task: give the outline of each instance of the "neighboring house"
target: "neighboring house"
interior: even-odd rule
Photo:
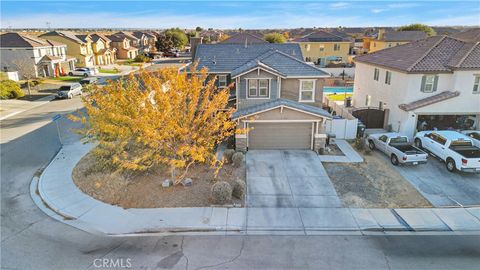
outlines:
[[[19,78],[30,77],[43,77],[58,76],[59,74],[66,73],[70,70],[75,68],[75,58],[66,56],[67,45],[51,40],[46,40],[17,33],[5,33],[0,36],[0,54],[1,70],[6,72],[11,71],[19,71]]]
[[[373,52],[387,48],[389,48],[408,43],[414,41],[426,38],[427,34],[422,31],[395,31],[387,32],[386,33],[384,29],[380,29],[376,37],[377,38],[370,38],[368,52]]]
[[[331,63],[344,63],[348,62],[351,44],[352,43],[351,39],[344,36],[337,35],[323,30],[319,30],[295,39],[292,41],[300,45],[305,61],[309,62],[313,62],[323,67]]]
[[[225,35],[223,31],[219,30],[215,30],[211,29],[212,30],[203,30],[200,34],[199,36],[202,38],[207,40],[213,43],[216,43],[220,41],[224,35]]]
[[[96,33],[91,35],[93,52],[95,56],[95,64],[98,65],[107,65],[114,64],[116,59],[115,57],[116,53],[116,48],[111,47],[110,42],[111,44],[111,40],[104,35]]]
[[[142,46],[141,42],[141,38],[138,38],[131,33],[127,32],[121,32],[123,31],[113,34],[116,35],[120,35],[125,37],[130,40],[130,46],[136,47],[138,49]]]
[[[356,64],[353,103],[355,108],[368,107],[378,107],[389,110],[386,122],[393,131],[400,132],[411,137],[418,131],[425,129],[468,129],[473,128],[480,129],[480,38],[469,42],[446,36],[435,36],[429,38],[364,55],[355,57]]]
[[[151,38],[150,33],[148,36],[147,33],[140,31],[135,31],[131,34],[139,40],[138,43],[137,47],[139,50],[139,54],[147,54],[153,50],[154,46],[151,46],[151,40],[148,40]]]
[[[111,46],[116,49],[116,58],[119,59],[134,59],[138,54],[138,49],[135,47],[131,46],[131,40],[127,38],[123,35],[117,34],[113,34],[106,37],[111,40]]]
[[[227,38],[219,43],[228,44],[245,44],[249,45],[252,44],[264,44],[268,43],[268,42],[264,40],[261,36],[254,34],[243,32],[230,36],[231,37]]]
[[[253,44],[245,46],[244,44],[223,44],[198,44],[194,58],[198,63],[198,68],[206,67],[210,75],[218,76],[216,83],[218,87],[225,87],[233,83],[231,98],[235,100],[236,111],[233,115],[233,119],[237,121],[239,129],[246,128],[251,129],[247,135],[237,134],[235,138],[237,150],[268,149],[310,149],[316,151],[325,147],[325,122],[333,117],[328,112],[322,109],[322,104],[324,79],[330,75],[317,68],[304,62],[300,48],[298,44]]]
[[[41,35],[38,37],[42,38],[56,41],[67,45],[69,55],[74,56],[77,60],[77,65],[83,67],[91,67],[95,65],[94,56],[92,46],[92,41],[90,35],[76,35],[72,32],[66,31],[52,31]]]

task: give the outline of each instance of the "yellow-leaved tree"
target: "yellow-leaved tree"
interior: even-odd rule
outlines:
[[[235,133],[235,123],[230,119],[234,108],[227,108],[230,88],[218,89],[215,85],[215,78],[206,81],[207,73],[205,69],[197,71],[194,64],[189,74],[173,69],[165,69],[151,73],[144,71],[117,81],[112,81],[102,87],[94,87],[89,95],[83,98],[87,113],[71,119],[85,123],[81,131],[87,140],[99,142],[94,151],[100,162],[106,163],[117,169],[132,171],[143,171],[159,164],[167,165],[170,169],[174,183],[178,184],[186,175],[190,167],[196,163],[205,163],[215,166],[221,166],[223,162],[216,159],[214,146]]]

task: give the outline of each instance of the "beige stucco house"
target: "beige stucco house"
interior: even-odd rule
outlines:
[[[114,64],[116,59],[116,48],[112,47],[111,46],[111,40],[106,37],[105,35],[96,33],[91,35],[92,43],[92,49],[95,56],[95,64],[98,65],[107,65]]]
[[[40,35],[39,37],[59,42],[67,45],[68,53],[71,56],[77,58],[77,65],[83,67],[93,67],[95,64],[95,60],[92,47],[92,40],[90,35],[76,35],[72,32],[66,31],[53,31]]]
[[[116,49],[116,58],[119,59],[133,59],[137,56],[139,52],[138,48],[135,47],[131,45],[131,40],[126,37],[125,35],[117,34],[113,34],[106,37],[111,40],[111,46]]]

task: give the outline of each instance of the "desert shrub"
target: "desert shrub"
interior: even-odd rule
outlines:
[[[224,158],[228,163],[232,163],[232,157],[235,153],[235,150],[233,149],[226,149],[223,156],[224,156]]]
[[[150,62],[151,59],[148,57],[144,55],[137,55],[134,60],[136,62],[142,62],[146,63]]]
[[[233,164],[235,167],[239,167],[243,164],[244,158],[244,154],[241,152],[237,152],[232,155],[232,160]]]
[[[0,82],[0,99],[4,99],[19,98],[24,96],[25,95],[21,89],[20,88],[19,84],[14,81],[10,80],[5,80]]]
[[[232,195],[237,198],[240,199],[242,198],[245,193],[246,187],[246,185],[244,181],[240,179],[238,179],[234,181],[232,191]]]
[[[211,191],[212,198],[215,204],[223,204],[227,203],[231,201],[232,193],[232,189],[229,183],[224,181],[220,181],[213,184]]]
[[[364,139],[362,138],[358,138],[354,140],[356,141],[355,142],[354,145],[357,150],[364,150],[366,148],[366,144]]]

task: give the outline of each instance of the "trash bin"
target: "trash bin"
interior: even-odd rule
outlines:
[[[351,107],[352,102],[352,98],[350,97],[346,97],[344,101],[345,107]]]
[[[364,135],[366,127],[363,123],[359,121],[357,125],[357,138],[362,138]]]
[[[335,139],[336,141],[336,134],[330,133],[328,133],[327,136],[326,145],[335,144],[336,144]]]

